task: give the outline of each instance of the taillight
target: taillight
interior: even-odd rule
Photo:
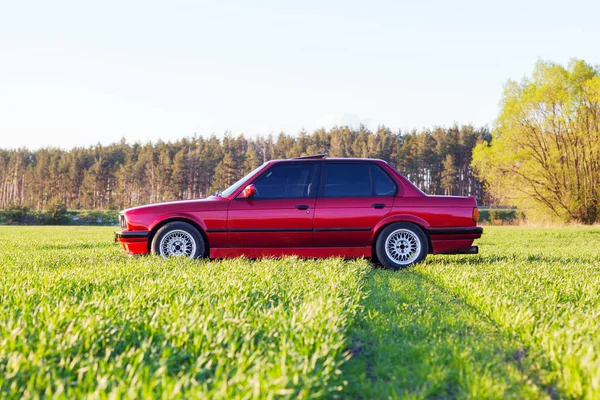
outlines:
[[[479,222],[478,221],[479,216],[479,212],[477,207],[474,207],[473,209],[472,218],[475,223]]]

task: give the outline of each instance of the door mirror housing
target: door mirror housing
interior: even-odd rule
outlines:
[[[256,193],[256,189],[254,185],[252,184],[248,184],[244,189],[241,194],[241,198],[249,198],[253,197]]]

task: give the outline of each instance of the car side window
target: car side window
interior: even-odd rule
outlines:
[[[253,183],[255,187],[256,192],[252,199],[302,198],[306,198],[311,197],[312,189],[312,182],[315,170],[315,164],[309,163],[301,164],[283,164],[275,165]]]
[[[329,163],[325,165],[324,182],[324,186],[323,197],[365,197],[373,195],[369,165],[366,163]]]
[[[379,196],[391,196],[395,195],[397,191],[397,187],[393,180],[379,167],[377,165],[371,164],[371,175],[373,182],[374,195]]]

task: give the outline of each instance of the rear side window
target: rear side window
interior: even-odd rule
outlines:
[[[324,175],[325,179],[323,197],[364,197],[373,195],[369,164],[365,163],[329,163],[325,165],[325,171]]]
[[[394,182],[381,168],[374,164],[371,164],[371,174],[373,182],[373,186],[374,192],[376,196],[392,196],[396,194],[397,188]]]
[[[256,192],[253,198],[256,199],[297,198],[304,198],[311,197],[312,189],[312,184],[315,168],[315,164],[311,163],[305,163],[301,164],[282,164],[276,165],[271,168],[254,182]]]

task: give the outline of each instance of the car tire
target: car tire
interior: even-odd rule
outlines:
[[[424,260],[428,254],[429,248],[427,237],[421,228],[411,223],[401,222],[392,224],[383,229],[376,242],[376,254],[378,259],[385,267],[396,270],[408,267]]]
[[[205,242],[199,231],[192,225],[185,222],[177,221],[168,223],[161,227],[154,236],[151,245],[151,250],[152,254],[164,257],[177,257],[200,258],[205,256]]]

